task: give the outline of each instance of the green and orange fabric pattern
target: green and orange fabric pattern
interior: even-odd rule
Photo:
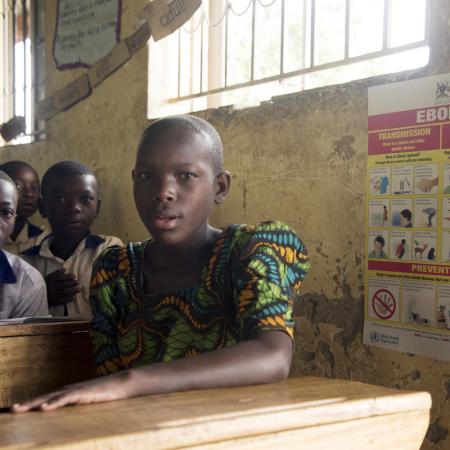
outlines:
[[[309,259],[304,244],[291,228],[281,222],[263,222],[256,226],[232,225],[222,231],[199,281],[195,286],[168,294],[145,294],[143,287],[142,263],[145,248],[152,240],[108,248],[98,258],[93,267],[90,299],[93,316],[91,331],[97,375],[104,375],[141,365],[187,357],[232,345],[265,331],[278,330],[285,332],[293,339],[293,306],[298,297],[301,284],[309,268]]]

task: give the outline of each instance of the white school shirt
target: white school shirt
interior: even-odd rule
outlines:
[[[50,245],[52,241],[52,235],[50,234],[39,244],[23,252],[21,256],[38,270],[44,277],[53,272],[62,268],[66,268],[66,273],[74,274],[79,283],[81,288],[81,293],[77,294],[75,300],[64,305],[49,306],[50,314],[56,317],[60,317],[65,316],[65,305],[67,309],[67,317],[79,320],[90,320],[92,316],[89,300],[89,287],[92,270],[92,266],[96,258],[108,247],[115,245],[123,245],[122,241],[116,237],[99,235],[89,234],[81,241],[71,256],[65,261],[52,253],[50,249]]]
[[[39,227],[27,221],[26,222],[19,234],[17,236],[14,242],[10,237],[3,246],[3,249],[11,253],[18,255],[29,248],[39,244],[49,233],[48,229],[44,227]]]
[[[33,267],[21,258],[6,251],[0,250],[0,319],[5,319],[25,317],[44,316],[48,315],[47,297],[46,284],[41,274]]]

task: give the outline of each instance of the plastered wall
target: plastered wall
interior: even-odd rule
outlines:
[[[433,399],[431,424],[423,449],[450,449],[450,404],[450,364],[423,357],[362,346],[363,306],[364,218],[367,140],[367,90],[368,86],[450,71],[450,5],[448,0],[431,0],[431,60],[429,66],[418,71],[360,81],[277,98],[258,107],[240,110],[227,107],[198,114],[214,123],[222,136],[225,148],[225,166],[233,173],[232,188],[228,200],[215,211],[212,222],[219,227],[233,222],[253,222],[275,218],[286,221],[295,228],[308,244],[313,268],[303,288],[303,296],[296,309],[297,330],[292,375],[320,375],[345,378],[399,388],[431,391]],[[146,124],[147,50],[142,49],[116,73],[99,86],[89,98],[47,122],[47,139],[33,144],[0,149],[0,160],[23,159],[34,165],[41,175],[50,164],[62,159],[79,159],[93,168],[98,175],[102,186],[103,207],[95,227],[98,232],[117,235],[126,240],[137,240],[145,237],[145,230],[139,222],[132,198],[130,173],[133,165],[134,151],[139,134]],[[56,1],[48,0],[46,85],[47,93],[53,93],[84,70],[57,72],[51,56],[51,46],[55,21]],[[122,36],[129,35],[144,1],[123,0]]]

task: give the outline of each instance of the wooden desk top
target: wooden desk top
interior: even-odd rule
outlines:
[[[86,321],[67,321],[65,322],[41,323],[20,324],[12,325],[4,325],[0,326],[0,338],[4,337],[27,336],[31,336],[67,333],[89,331],[90,323]]]
[[[356,441],[358,450],[378,448],[373,444],[380,444],[389,449],[419,449],[428,425],[431,402],[429,393],[400,391],[355,382],[322,378],[305,377],[292,379],[278,384],[150,396],[101,404],[69,407],[49,413],[35,412],[18,415],[8,413],[0,414],[0,448],[20,450],[32,448],[73,449],[172,449],[176,448],[223,449],[237,448],[241,450],[279,448],[283,445],[312,449],[342,449],[355,448]]]

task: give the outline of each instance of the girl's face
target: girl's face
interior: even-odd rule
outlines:
[[[209,147],[209,142],[202,134],[176,129],[170,132],[163,132],[149,147],[144,144],[139,150],[133,175],[135,203],[142,222],[155,240],[165,245],[188,245],[204,240],[207,234],[208,218],[215,203],[223,201],[228,189],[228,178],[223,173],[217,174],[214,168],[212,151]]]

